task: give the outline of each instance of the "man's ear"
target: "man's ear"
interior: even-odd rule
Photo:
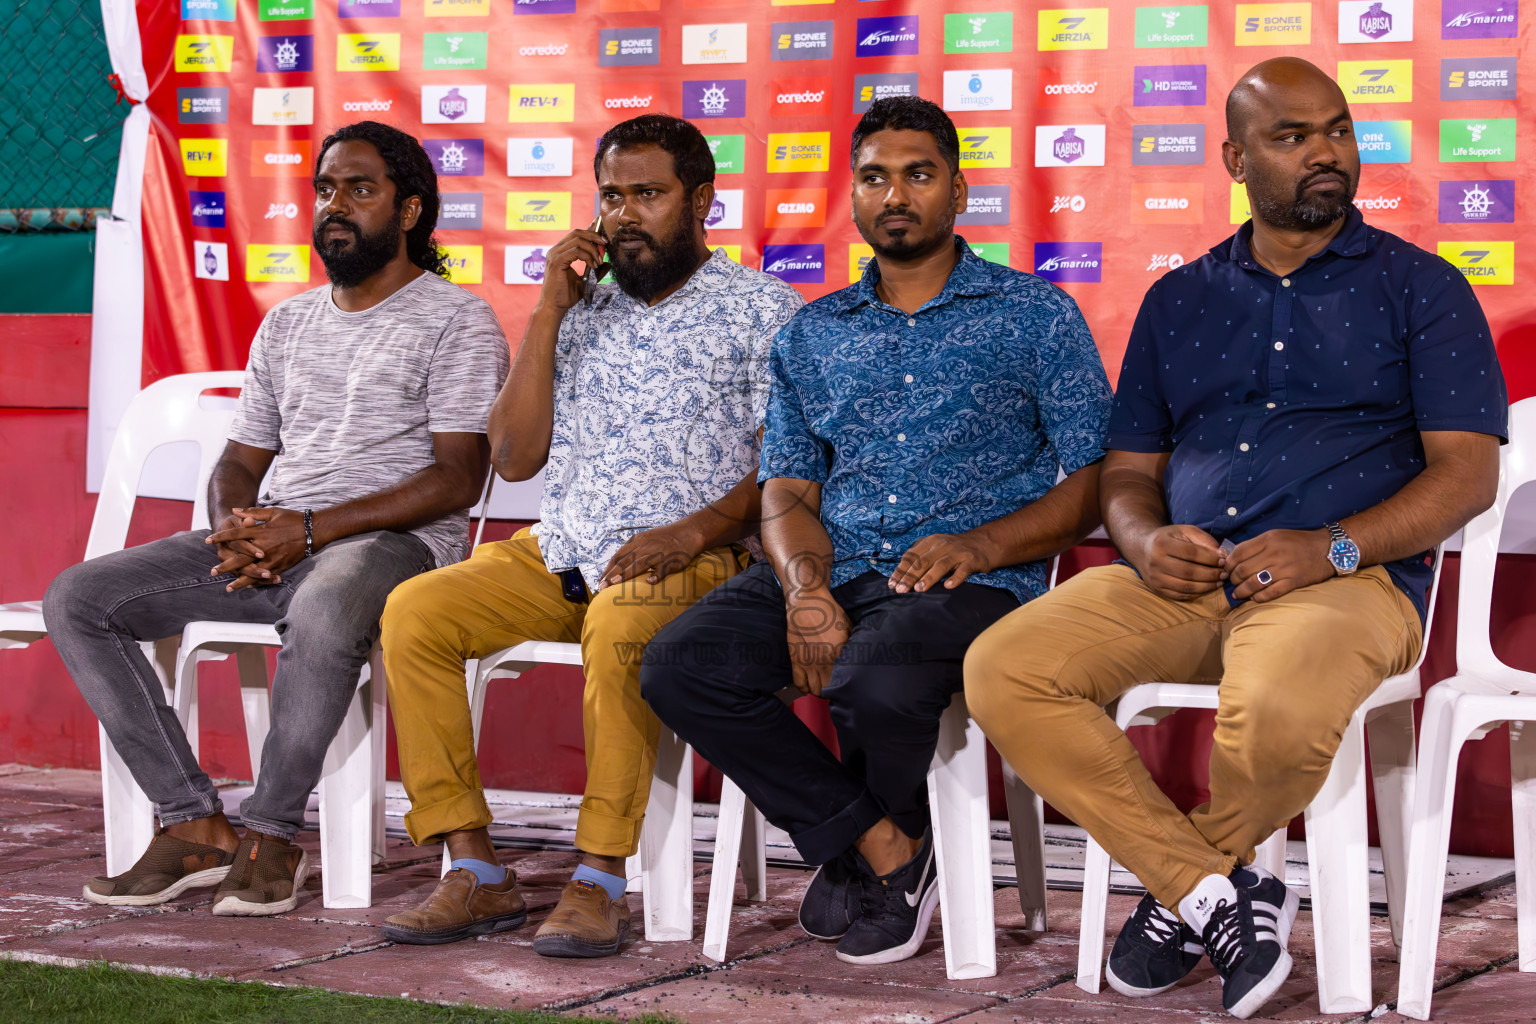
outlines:
[[[954,202],[954,210],[957,216],[965,213],[968,207],[968,183],[962,171],[957,170],[953,176],[952,189],[952,194]]]
[[[712,208],[715,196],[715,189],[713,183],[705,182],[695,188],[693,196],[693,215],[700,221],[706,220]]]
[[[420,196],[410,196],[402,204],[400,217],[402,229],[408,231],[414,227],[420,218],[422,205]]]
[[[1246,174],[1245,159],[1245,153],[1242,144],[1227,138],[1222,145],[1222,157],[1224,165],[1232,179],[1239,183],[1244,183]]]

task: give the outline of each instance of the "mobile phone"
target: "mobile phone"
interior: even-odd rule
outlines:
[[[592,306],[594,290],[599,281],[607,274],[610,264],[606,261],[596,265],[588,262],[583,278],[584,283],[583,298],[584,305]],[[596,232],[606,240],[607,236],[603,227],[601,214],[594,219],[588,230]]]

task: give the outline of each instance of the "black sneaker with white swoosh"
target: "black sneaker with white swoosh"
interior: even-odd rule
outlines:
[[[884,877],[875,875],[863,858],[855,854],[857,868],[864,878],[860,914],[837,944],[837,956],[843,961],[856,964],[881,964],[898,962],[912,957],[925,939],[939,899],[931,827],[924,835],[921,846],[912,860]]]

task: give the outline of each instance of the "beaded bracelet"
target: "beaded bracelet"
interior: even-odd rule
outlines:
[[[305,549],[304,553],[305,557],[312,557],[314,553],[313,546],[313,510],[309,509],[302,510],[305,539]]]

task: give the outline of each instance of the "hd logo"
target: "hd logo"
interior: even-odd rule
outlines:
[[[1236,29],[1235,43],[1240,46],[1309,45],[1310,41],[1312,4],[1308,2],[1289,3],[1237,4],[1235,17]]]
[[[177,35],[174,46],[174,69],[179,72],[207,72],[228,73],[232,67],[233,37],[225,35]]]
[[[960,133],[960,164],[962,168],[977,168],[990,167],[1011,168],[1012,128],[1002,126],[967,128]]]
[[[247,282],[260,283],[309,283],[309,251],[308,245],[284,245],[246,244],[245,278]]]
[[[1512,285],[1514,281],[1514,243],[1510,241],[1489,241],[1485,242],[1439,242],[1437,248],[1438,254],[1454,266],[1474,285]]]
[[[1394,103],[1411,102],[1413,97],[1412,60],[1380,60],[1376,61],[1339,61],[1337,79],[1349,102],[1372,103]]]
[[[456,284],[482,284],[483,268],[483,247],[479,245],[445,245],[441,247],[444,257],[444,265],[448,271],[448,280]]]
[[[516,85],[510,86],[509,121],[527,123],[574,122],[574,83],[556,84]]]
[[[507,195],[507,216],[506,227],[510,230],[568,231],[570,227],[571,211],[571,196],[569,192],[514,192]]]
[[[227,173],[228,139],[181,139],[180,144],[184,173],[189,176],[204,177],[224,177]]]
[[[399,71],[400,36],[397,32],[376,34],[341,34],[337,36],[337,51],[336,68],[338,72]]]
[[[1108,8],[1042,9],[1037,16],[1037,48],[1041,51],[1092,49],[1108,49]]]
[[[810,171],[827,171],[829,164],[830,132],[804,132],[800,133],[770,133],[767,138],[767,170],[771,173]]]

